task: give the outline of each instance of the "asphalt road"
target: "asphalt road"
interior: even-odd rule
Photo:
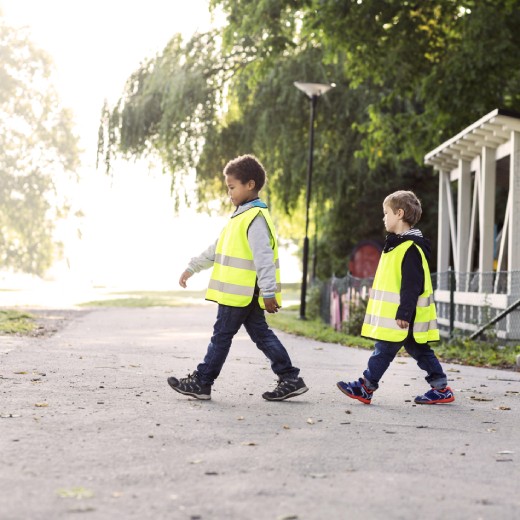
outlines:
[[[0,336],[0,519],[5,520],[114,519],[259,520],[386,519],[511,520],[520,518],[520,374],[516,372],[444,364],[457,400],[449,405],[415,406],[413,397],[427,389],[423,374],[409,357],[396,357],[370,407],[349,399],[338,391],[335,382],[359,377],[371,352],[318,342],[278,333],[311,390],[298,398],[282,402],[265,402],[260,395],[276,384],[268,362],[242,331],[238,334],[210,401],[199,401],[174,393],[166,383],[168,375],[185,376],[203,358],[217,309],[208,305],[184,308],[101,309],[79,315],[53,335],[29,338]]]

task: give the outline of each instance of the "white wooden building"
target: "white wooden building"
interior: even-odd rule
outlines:
[[[451,325],[468,334],[487,322],[520,298],[520,114],[505,110],[495,109],[426,155],[425,162],[439,172],[439,205],[437,265],[437,288],[435,294],[441,329],[445,336]],[[506,340],[520,339],[520,310],[516,310],[498,322],[495,329],[498,337]],[[454,292],[450,294],[449,267],[454,271]],[[456,311],[450,315],[450,308]]]

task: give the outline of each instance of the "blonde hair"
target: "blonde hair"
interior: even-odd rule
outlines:
[[[402,209],[404,213],[403,221],[413,227],[420,219],[422,214],[422,209],[420,200],[417,197],[412,191],[399,190],[387,196],[384,200],[383,204],[389,206],[395,214],[398,209]]]

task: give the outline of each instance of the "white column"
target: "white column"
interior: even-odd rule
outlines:
[[[458,254],[456,255],[457,263],[455,270],[460,273],[466,271],[468,262],[469,246],[470,221],[471,217],[471,167],[470,162],[461,159],[459,162],[459,173],[457,197],[457,248]]]
[[[437,273],[445,273],[448,271],[450,259],[450,240],[449,217],[448,202],[445,184],[449,180],[450,176],[449,172],[445,171],[439,171],[439,191],[438,214],[438,237],[437,268]],[[447,289],[447,284],[446,287],[438,287],[443,289]],[[447,282],[447,277],[442,279]]]
[[[493,271],[494,237],[496,185],[496,151],[494,148],[482,147],[482,159],[480,203],[479,234],[480,243],[479,246],[479,270],[481,273]],[[492,280],[490,275],[481,276],[480,291],[487,293],[492,292]]]
[[[511,201],[511,208],[509,225],[508,244],[508,271],[520,271],[520,132],[512,131],[511,136],[510,175],[510,186],[509,186]],[[517,292],[520,281],[519,272],[509,276],[508,289],[508,294],[511,295],[516,285]]]

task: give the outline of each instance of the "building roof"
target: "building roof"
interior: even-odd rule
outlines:
[[[510,140],[512,130],[520,131],[520,113],[502,109],[495,109],[424,156],[425,164],[432,165],[436,170],[450,171],[458,167],[459,159],[471,161],[475,157],[481,154],[484,146],[495,148]]]

